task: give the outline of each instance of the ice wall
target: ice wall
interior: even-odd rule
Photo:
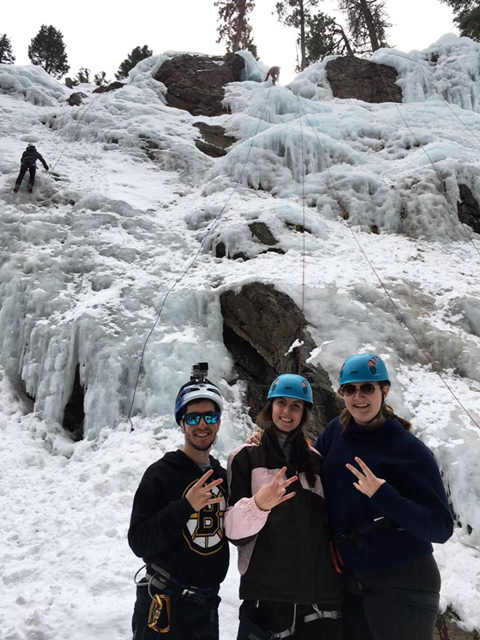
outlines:
[[[475,391],[480,381],[480,329],[478,307],[478,252],[454,212],[461,183],[479,197],[477,139],[480,123],[476,112],[461,110],[460,121],[433,93],[399,105],[334,100],[328,92],[323,63],[310,66],[288,89],[258,83],[252,61],[247,58],[248,80],[228,86],[225,101],[230,113],[203,121],[221,126],[238,140],[225,157],[215,160],[202,154],[193,143],[199,134],[192,115],[164,105],[164,87],[151,76],[169,53],[144,60],[131,74],[125,87],[111,94],[91,95],[82,107],[31,105],[19,94],[3,94],[1,133],[6,140],[6,156],[0,161],[3,247],[0,271],[0,354],[9,378],[35,399],[35,410],[50,423],[61,423],[78,365],[84,393],[85,429],[90,438],[124,420],[130,405],[143,346],[167,294],[175,283],[146,349],[133,408],[134,421],[157,417],[162,428],[171,425],[171,408],[177,388],[187,379],[193,361],[208,360],[228,399],[225,451],[239,438],[234,424],[246,424],[239,388],[227,386],[232,364],[223,344],[219,294],[255,280],[272,283],[302,306],[319,351],[311,356],[329,371],[334,383],[342,358],[357,350],[374,349],[389,359],[396,383],[391,395],[399,411],[419,420],[419,431],[430,437],[421,408],[435,409],[431,398],[395,373],[419,365],[427,375],[434,369],[444,372],[453,388],[467,379],[474,414],[480,411]],[[39,172],[34,201],[10,191],[25,136],[31,136],[54,169],[53,179]],[[448,448],[449,433],[463,432],[464,418],[450,395],[439,458],[452,487],[465,486],[452,463],[461,455],[467,469],[475,469],[471,439]],[[436,63],[437,69],[462,64],[473,48],[470,42],[447,40]],[[463,522],[473,510],[470,497],[479,498],[476,488],[469,497],[463,490],[454,499]],[[250,230],[253,222],[266,224],[276,241],[274,252]],[[414,96],[416,61],[399,73]],[[398,309],[432,360],[428,364],[400,318]],[[221,242],[227,258],[214,257]],[[447,65],[449,52],[453,46],[460,48]]]
[[[206,360],[225,397],[226,406],[217,453],[222,456],[244,437],[249,426],[242,382],[232,383],[232,361],[223,344],[220,295],[254,280],[272,284],[302,308],[316,346],[308,359],[326,368],[335,387],[342,359],[357,351],[377,351],[385,358],[392,378],[391,402],[398,413],[412,419],[416,432],[436,454],[461,527],[456,534],[454,563],[447,544],[441,572],[449,578],[445,604],[453,604],[468,627],[478,620],[478,592],[464,598],[480,545],[480,479],[477,460],[480,443],[480,239],[459,224],[455,209],[462,183],[479,199],[478,170],[479,115],[466,105],[477,103],[473,57],[479,46],[466,40],[448,38],[424,53],[376,52],[376,60],[397,65],[407,100],[401,105],[373,105],[332,99],[322,64],[312,65],[288,88],[265,85],[255,77],[255,64],[247,59],[248,80],[227,87],[227,114],[203,122],[223,127],[238,139],[225,157],[214,161],[195,147],[197,117],[165,106],[163,86],[151,78],[164,56],[148,58],[133,70],[125,87],[113,93],[88,96],[83,107],[68,107],[59,84],[25,67],[0,68],[0,95],[2,154],[0,161],[0,416],[9,445],[4,456],[17,497],[12,517],[27,522],[22,541],[37,560],[19,576],[16,538],[7,537],[6,572],[12,594],[28,592],[41,615],[15,615],[14,628],[54,636],[52,602],[64,613],[71,602],[71,590],[64,588],[60,595],[41,588],[58,548],[47,543],[38,554],[38,539],[49,539],[54,527],[62,550],[71,555],[73,534],[86,585],[82,602],[93,602],[105,590],[90,567],[110,569],[125,550],[124,533],[134,487],[147,464],[182,440],[172,421],[172,403],[193,362]],[[11,193],[21,152],[33,140],[53,169],[48,175],[39,169],[34,194]],[[78,366],[84,398],[86,440],[75,444],[62,434],[61,424]],[[133,408],[134,435],[125,423],[146,338],[164,302],[162,315],[147,344]],[[22,390],[35,398],[34,415],[20,416]],[[252,222],[267,226],[276,243],[267,245],[253,231]],[[133,598],[128,567],[123,574],[124,603]],[[101,605],[105,636],[111,635],[111,613]],[[39,500],[33,503],[30,489],[37,479]],[[124,621],[115,616],[118,633],[126,631]],[[431,82],[442,91],[449,105],[433,91]],[[461,564],[469,548],[468,573]],[[226,258],[216,257],[222,243]],[[27,99],[37,91],[42,100]],[[70,584],[79,583],[76,569]],[[36,87],[29,94],[26,79]]]
[[[449,36],[430,48],[439,56],[432,72],[431,53],[405,55],[385,49],[377,53],[374,60],[397,67],[400,83],[405,92],[405,104],[369,104],[354,100],[334,100],[328,93],[324,68],[328,61],[311,65],[288,88],[233,84],[228,88],[225,102],[233,114],[226,131],[240,139],[234,149],[211,169],[209,176],[214,183],[220,175],[228,175],[233,182],[256,189],[266,190],[281,198],[304,197],[309,207],[316,207],[319,213],[336,219],[348,217],[351,224],[433,240],[461,240],[470,236],[458,220],[459,185],[464,183],[480,199],[477,152],[480,139],[480,118],[474,110],[464,111],[457,106],[472,109],[477,100],[478,85],[473,65],[478,58],[479,46],[468,39]],[[457,74],[454,91],[448,79]],[[423,74],[423,66],[429,67],[428,83]]]

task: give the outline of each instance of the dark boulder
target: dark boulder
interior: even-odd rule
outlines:
[[[241,56],[230,54],[224,58],[182,54],[164,62],[156,74],[154,78],[167,86],[167,105],[188,111],[193,115],[200,115],[213,116],[223,114],[222,103],[224,96],[224,88],[227,83],[241,80],[245,62]]]
[[[83,99],[87,97],[85,93],[79,92],[75,92],[70,95],[67,101],[70,106],[79,106],[83,104]]]
[[[356,99],[371,103],[394,102],[402,102],[402,92],[400,87],[396,85],[397,73],[392,67],[371,62],[351,56],[335,58],[326,64],[327,75],[334,97],[345,99]]]
[[[122,88],[127,83],[118,82],[120,81],[116,81],[108,85],[103,85],[96,88],[93,92],[94,93],[102,93],[109,92]]]
[[[434,634],[434,640],[479,640],[480,638],[478,631],[466,631],[460,628],[460,618],[449,606],[446,611],[438,616],[436,627]]]
[[[264,222],[255,221],[248,225],[251,232],[253,236],[257,238],[260,242],[268,246],[274,246],[278,243],[276,239],[271,232],[268,226]]]
[[[212,157],[221,157],[227,154],[226,149],[232,145],[235,141],[235,139],[226,135],[222,126],[214,126],[201,122],[197,122],[192,125],[199,129],[203,139],[199,139],[195,140],[195,144],[200,151]]]
[[[305,363],[311,352],[316,346],[309,332],[303,328],[306,323],[303,314],[290,297],[278,291],[271,285],[254,282],[244,286],[239,293],[229,291],[222,294],[220,300],[224,324],[224,343],[234,359],[236,375],[247,383],[247,395],[246,400],[251,417],[255,418],[265,403],[270,383],[280,373],[297,373],[300,364],[302,374],[312,383],[315,400],[314,418],[310,435],[315,436],[327,422],[340,413],[341,403],[333,390],[327,373],[321,366]],[[287,353],[291,345],[298,338],[305,344]]]
[[[460,200],[457,206],[458,213],[458,217],[461,223],[468,225],[475,233],[480,233],[480,209],[478,203],[469,187],[463,184],[459,184]]]

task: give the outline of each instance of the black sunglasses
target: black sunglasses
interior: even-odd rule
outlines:
[[[183,417],[183,421],[189,426],[194,426],[199,424],[202,417],[207,425],[215,425],[219,422],[221,414],[215,411],[210,411],[202,413],[198,412],[186,413]]]
[[[345,384],[340,388],[342,395],[347,396],[353,396],[359,390],[363,395],[370,396],[374,394],[378,387],[372,383],[363,383],[358,385],[352,384]]]

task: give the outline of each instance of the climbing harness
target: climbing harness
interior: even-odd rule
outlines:
[[[340,550],[340,545],[348,543],[353,545],[356,549],[361,550],[364,548],[364,536],[374,532],[384,532],[395,531],[402,532],[406,530],[401,527],[394,521],[383,516],[379,516],[361,526],[344,532],[338,532],[331,537],[329,545],[331,557],[334,568],[337,573],[341,574],[345,573],[343,559]]]
[[[253,620],[240,609],[240,623],[238,633],[238,640],[282,640],[293,637],[297,633],[298,604],[293,604],[293,617],[292,624],[285,630],[278,632],[269,631],[262,628]],[[304,625],[320,619],[326,619],[337,620],[342,618],[341,611],[333,610],[322,610],[317,604],[311,605],[313,612],[303,616],[302,621]],[[252,611],[259,605],[259,601],[256,601],[255,605],[249,607]]]
[[[172,576],[169,572],[159,565],[153,563],[144,565],[135,573],[134,580],[137,587],[146,588],[151,601],[148,617],[148,626],[153,630],[160,633],[166,633],[170,632],[172,600],[179,599],[193,603],[201,608],[212,609],[219,602],[218,593],[218,588],[203,588],[184,584]],[[138,575],[144,569],[146,569],[144,578],[137,580]]]

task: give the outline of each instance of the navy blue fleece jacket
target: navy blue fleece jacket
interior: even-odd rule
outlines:
[[[386,568],[407,562],[415,558],[432,552],[432,542],[443,543],[453,534],[453,520],[439,470],[432,453],[422,442],[411,433],[406,431],[398,420],[390,418],[378,429],[372,431],[359,426],[352,421],[344,433],[337,418],[329,423],[314,445],[324,457],[323,478],[331,534],[345,533],[359,528],[381,516],[393,520],[399,527],[363,534],[363,547],[359,548],[350,542],[339,545],[346,567],[352,571],[360,571]],[[376,476],[386,481],[371,498],[358,491],[353,485],[357,478],[346,468],[346,462],[356,466],[354,457],[360,457]]]

